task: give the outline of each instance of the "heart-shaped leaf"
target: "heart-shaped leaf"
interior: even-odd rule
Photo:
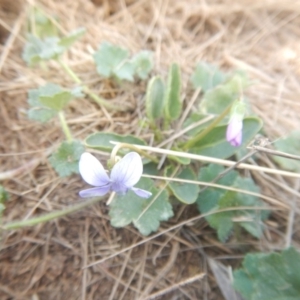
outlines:
[[[165,221],[174,215],[171,204],[168,201],[168,193],[165,191],[160,191],[154,187],[154,182],[147,178],[143,178],[137,183],[136,187],[152,192],[152,196],[148,199],[140,198],[130,190],[125,196],[117,195],[110,205],[110,210],[109,214],[111,218],[111,224],[115,227],[124,227],[132,222],[142,235],[148,235],[152,232],[158,231],[157,230],[161,221]]]

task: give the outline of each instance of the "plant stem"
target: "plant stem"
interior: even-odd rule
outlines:
[[[63,131],[65,135],[68,142],[71,142],[73,138],[72,137],[70,129],[68,125],[67,124],[63,111],[61,111],[58,113],[60,121],[62,128]]]
[[[97,103],[101,106],[102,105],[107,108],[113,109],[115,110],[122,111],[123,109],[122,107],[118,107],[112,104],[108,103],[105,99],[101,98],[93,92],[86,86],[84,86],[83,89],[85,93]]]
[[[183,150],[187,150],[191,148],[199,141],[205,136],[213,129],[214,129],[217,124],[228,114],[231,108],[231,105],[229,105],[211,124],[197,135],[184,144],[183,149]]]
[[[58,62],[60,65],[66,72],[74,81],[75,82],[78,84],[82,84],[82,81],[80,79],[73,71],[66,63],[60,60],[58,60]]]
[[[115,106],[107,102],[105,99],[101,98],[93,92],[86,86],[83,86],[83,89],[85,93],[97,103],[101,106],[102,105],[107,108],[113,109],[116,110],[123,110],[119,107]],[[82,83],[81,79],[77,76],[71,68],[64,62],[60,60],[58,60],[58,62],[60,65],[66,72],[74,81],[76,83],[81,85]]]
[[[1,228],[1,229],[6,230],[11,230],[29,226],[33,226],[38,224],[52,220],[80,210],[85,207],[89,206],[101,200],[102,198],[100,200],[99,196],[98,198],[93,198],[91,199],[72,206],[63,210],[59,211],[55,211],[48,214],[45,214],[41,216],[20,221],[15,221],[4,224]]]

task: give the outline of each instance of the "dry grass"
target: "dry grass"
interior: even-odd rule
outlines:
[[[300,69],[300,0],[217,0],[207,1],[187,0],[107,0],[90,2],[86,0],[42,1],[27,1],[19,12],[2,0],[0,4],[0,33],[3,43],[0,47],[0,129],[0,172],[11,170],[37,159],[28,170],[3,182],[11,196],[4,215],[4,221],[27,218],[38,213],[51,211],[79,201],[77,194],[83,184],[77,175],[62,179],[57,176],[43,155],[64,137],[56,120],[47,125],[41,125],[28,120],[25,113],[27,106],[27,90],[49,81],[69,87],[72,83],[55,62],[50,62],[48,70],[27,68],[20,56],[24,45],[26,12],[32,4],[42,5],[46,12],[59,18],[63,33],[84,25],[88,32],[63,58],[80,77],[102,96],[119,105],[126,103],[133,109],[125,113],[111,113],[86,99],[70,104],[67,113],[68,122],[77,138],[83,138],[88,134],[99,130],[137,134],[150,141],[152,137],[137,126],[143,108],[142,97],[145,89],[144,85],[126,85],[120,89],[116,89],[97,75],[89,52],[104,40],[129,48],[133,54],[141,49],[151,49],[155,54],[155,72],[166,74],[168,66],[175,61],[180,64],[184,75],[184,102],[188,102],[191,97],[187,91],[189,77],[196,63],[202,59],[218,65],[225,70],[244,68],[256,84],[246,92],[254,111],[265,121],[265,133],[272,141],[283,137],[292,130],[300,127],[299,75]],[[223,245],[217,241],[213,230],[201,219],[190,224],[175,227],[179,222],[187,220],[197,215],[194,207],[176,207],[176,216],[169,222],[162,224],[159,236],[145,239],[131,226],[116,230],[109,225],[107,206],[101,203],[78,213],[32,228],[3,233],[1,249],[0,299],[153,299],[208,299],[223,299],[214,277],[209,269],[206,257],[198,249],[226,264],[237,266],[242,256],[246,251],[280,249],[289,244],[299,247],[299,216],[283,211],[274,212],[265,236],[260,242],[248,236],[241,241],[233,238]],[[278,176],[272,177],[258,173],[252,173],[265,195],[275,196],[288,205],[299,205],[299,183]],[[260,154],[261,163],[276,168],[273,162],[264,154]],[[88,268],[84,267],[102,258],[102,263]],[[8,39],[4,38],[5,32],[9,33]]]

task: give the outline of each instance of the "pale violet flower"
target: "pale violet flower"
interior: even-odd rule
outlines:
[[[139,154],[135,152],[131,152],[127,154],[113,166],[109,177],[101,163],[90,153],[85,152],[81,156],[79,163],[79,171],[84,181],[95,187],[80,191],[79,194],[82,197],[91,197],[102,196],[111,191],[115,192],[122,195],[126,194],[128,190],[132,190],[137,195],[143,198],[149,198],[152,194],[151,192],[133,187],[141,178],[143,170],[142,160]]]
[[[233,116],[230,120],[227,128],[226,135],[226,139],[232,146],[237,147],[241,145],[242,141],[242,136],[243,120],[238,117]]]
[[[226,139],[232,146],[237,147],[241,145],[242,143],[243,120],[243,119],[246,112],[246,106],[242,98],[233,103],[231,110],[231,114],[226,133]]]

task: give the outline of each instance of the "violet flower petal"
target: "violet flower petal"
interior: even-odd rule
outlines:
[[[91,185],[95,186],[99,186],[99,187],[107,185],[110,181],[110,180],[101,163],[91,154],[86,152],[81,155],[81,157],[79,163],[79,171],[84,181]]]
[[[115,192],[127,192],[122,190],[126,188],[132,188],[140,179],[143,171],[143,167],[142,160],[139,154],[135,152],[130,152],[124,156],[121,160],[116,163],[112,169],[110,176],[113,187],[116,183],[116,185],[123,189]]]
[[[79,193],[80,197],[84,198],[93,197],[102,196],[109,192],[110,190],[110,185],[107,185],[105,186],[93,188],[88,189],[80,191]]]
[[[226,134],[226,138],[227,140],[231,145],[236,147],[241,145],[242,141],[242,135],[243,121],[236,118],[232,118],[229,123],[227,129]]]
[[[141,189],[132,187],[131,189],[134,193],[140,197],[144,198],[148,198],[152,196],[152,193],[148,191]]]
[[[117,193],[120,194],[126,194],[128,190],[128,187],[121,182],[112,182],[111,185],[111,189]]]

